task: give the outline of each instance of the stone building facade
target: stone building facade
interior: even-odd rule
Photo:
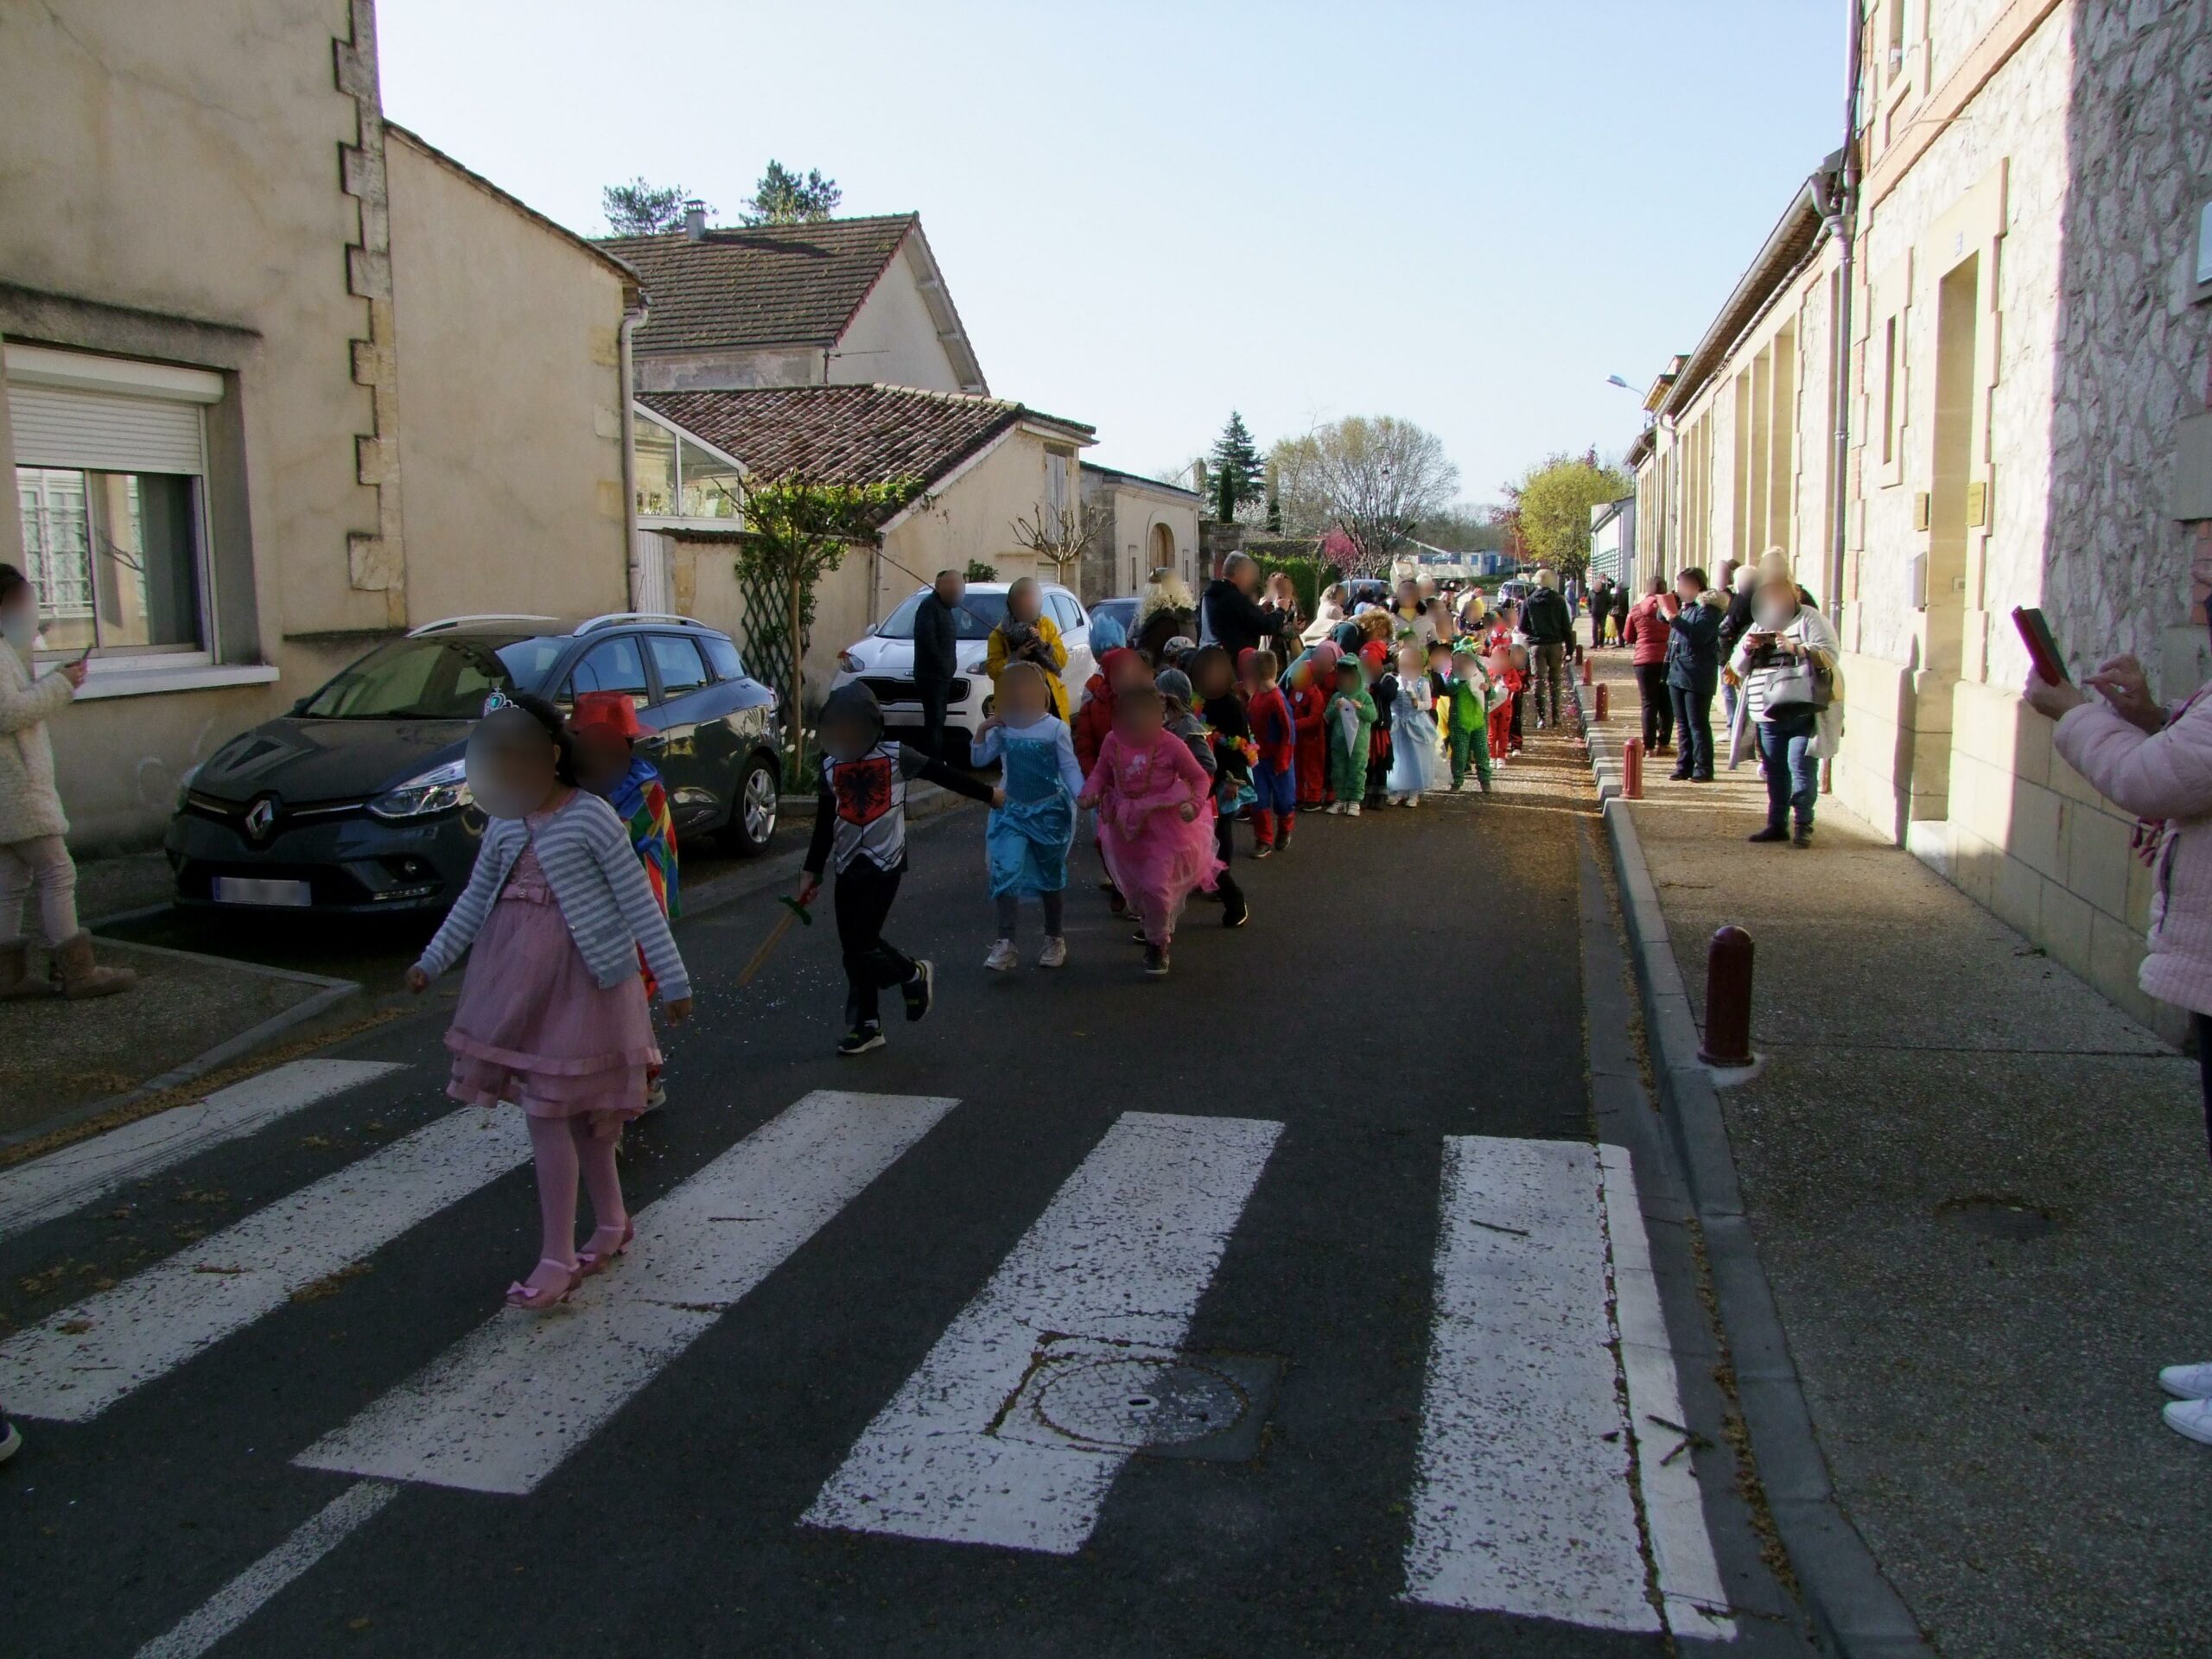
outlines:
[[[17,510],[0,516],[0,560],[27,568],[41,591],[42,664],[92,650],[89,683],[54,725],[61,787],[81,853],[156,840],[188,770],[238,733],[277,714],[383,639],[437,615],[516,608],[585,613],[622,607],[628,593],[621,340],[636,275],[383,118],[372,0],[241,0],[218,10],[54,2],[0,10],[0,102],[15,131],[39,137],[9,149],[11,212],[0,214],[0,457],[12,464]]]
[[[2020,701],[2027,663],[2009,617],[2013,606],[2042,606],[2076,673],[2122,650],[2139,655],[2169,701],[2194,690],[2212,667],[2201,605],[2212,563],[2185,467],[2187,423],[2207,408],[2212,286],[2197,281],[2201,231],[2212,181],[2212,10],[2202,0],[1866,0],[1844,466],[1835,467],[1833,326],[1840,291],[1832,188],[1793,207],[1802,248],[1767,249],[1700,351],[1652,392],[1656,423],[1635,449],[1645,512],[1639,543],[1667,563],[1707,563],[1783,544],[1838,626],[1845,648],[1846,731],[1831,779],[1836,797],[2131,1010],[2171,1031],[2178,1021],[2134,989],[2151,887],[2131,849],[2133,820],[2098,798],[2051,753],[2049,726]],[[1846,509],[1840,547],[1831,530],[1839,481]]]

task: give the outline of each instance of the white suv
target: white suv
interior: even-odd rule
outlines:
[[[840,653],[840,668],[834,687],[858,681],[874,692],[889,728],[919,731],[924,718],[912,671],[914,617],[927,588],[912,593],[868,634]],[[962,609],[957,613],[957,675],[951,685],[946,718],[947,733],[960,733],[971,741],[992,708],[992,683],[983,667],[990,633],[1004,619],[1009,582],[969,583]],[[1039,581],[1044,608],[1059,630],[1069,659],[1062,676],[1071,712],[1080,703],[1084,689],[1095,668],[1089,639],[1089,615],[1073,593],[1060,585]]]

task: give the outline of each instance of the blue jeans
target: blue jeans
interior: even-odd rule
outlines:
[[[1813,828],[1818,783],[1818,759],[1810,752],[1817,728],[1817,716],[1811,709],[1781,714],[1759,722],[1757,730],[1766,769],[1769,829],[1787,829],[1791,810],[1795,809],[1796,827],[1802,831]]]

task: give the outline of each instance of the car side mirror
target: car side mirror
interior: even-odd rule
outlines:
[[[297,698],[291,706],[289,713],[293,716],[301,716],[305,715],[313,699],[311,695]]]

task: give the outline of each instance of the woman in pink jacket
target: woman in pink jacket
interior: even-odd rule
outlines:
[[[2140,662],[2126,654],[2103,662],[2084,683],[2103,698],[2100,703],[2072,683],[2050,684],[2031,671],[2024,692],[2030,705],[2056,721],[2053,741],[2059,753],[2098,791],[2141,820],[2137,840],[2154,877],[2148,944],[2139,980],[2145,993],[2190,1012],[2203,1076],[2208,1133],[2212,1135],[2212,684],[2169,709],[2152,698]],[[2177,1400],[2164,1409],[2167,1425],[2192,1440],[2212,1445],[2212,1362],[2165,1367],[2159,1382]]]

